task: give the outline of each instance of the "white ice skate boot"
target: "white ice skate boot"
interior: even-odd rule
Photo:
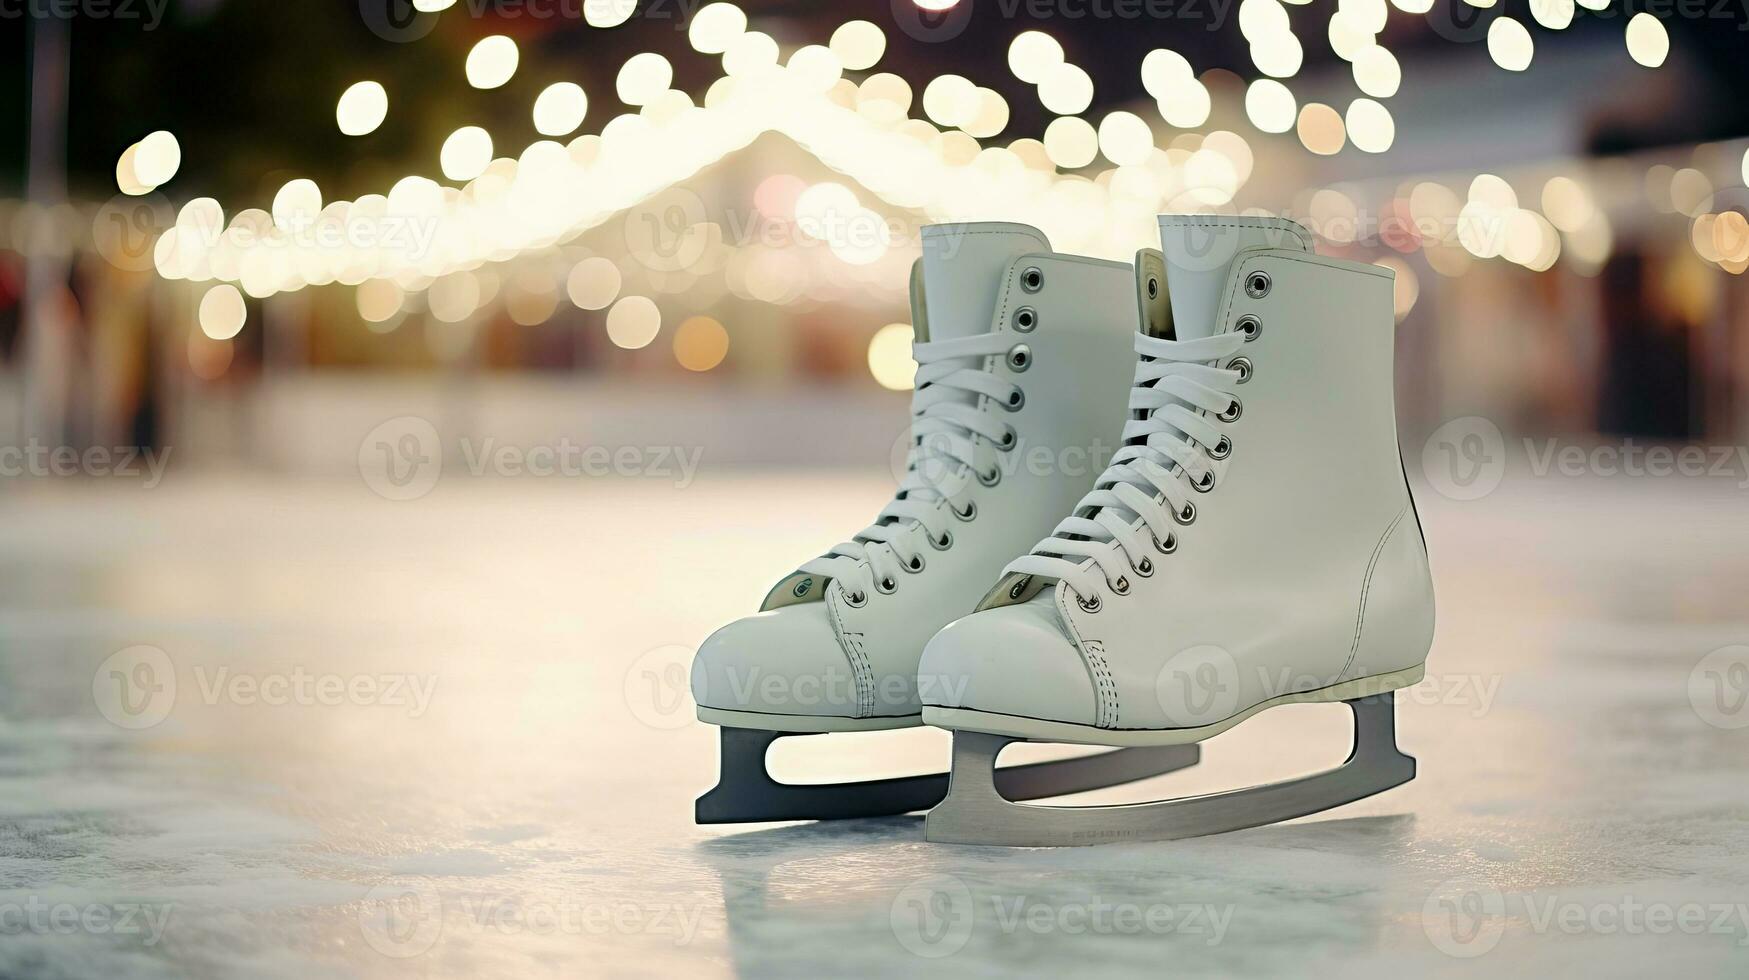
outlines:
[[[1312,255],[1307,234],[1291,221],[1250,217],[1167,216],[1160,219],[1175,339],[1141,338],[1125,446],[1086,499],[1032,553],[1013,562],[978,612],[951,624],[930,642],[919,669],[928,676],[964,679],[925,693],[924,720],[956,732],[951,792],[926,821],[929,840],[1020,845],[1073,844],[1184,837],[1270,823],[1349,802],[1412,779],[1415,764],[1395,747],[1390,691],[1421,680],[1432,636],[1434,605],[1425,547],[1400,460],[1394,422],[1392,277],[1384,268]],[[1012,739],[1136,746],[1195,743],[1273,705],[1311,701],[1349,701],[1357,723],[1354,755],[1338,769],[1292,781],[1202,797],[1117,807],[1022,807],[1009,802],[989,780],[995,754]]]
[[[772,781],[764,765],[765,749],[782,734],[867,731],[920,725],[920,694],[934,685],[916,669],[924,645],[944,624],[970,611],[1006,563],[1037,541],[1088,489],[1120,442],[1138,311],[1136,276],[1130,265],[1055,253],[1040,232],[1018,224],[980,223],[927,227],[912,282],[916,375],[907,473],[894,498],[868,527],[779,582],[766,596],[760,613],[724,626],[704,641],[693,664],[692,687],[700,720],[722,726],[722,774],[719,785],[696,802],[699,823],[808,819],[904,813],[930,807],[946,793],[946,774],[834,785],[786,785]],[[1003,786],[1019,797],[1033,798],[1132,779],[1183,765],[1192,754],[1155,752],[1103,755],[1002,771]]]

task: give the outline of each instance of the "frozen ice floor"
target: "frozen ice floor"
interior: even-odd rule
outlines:
[[[1047,851],[926,845],[918,818],[706,830],[691,824],[691,799],[715,780],[715,738],[683,701],[685,648],[755,604],[781,573],[863,524],[891,488],[878,476],[703,476],[687,490],[635,482],[447,479],[422,501],[391,503],[354,484],[180,475],[149,492],[129,483],[9,486],[0,491],[0,977],[347,976],[1212,976],[1741,976],[1749,974],[1749,726],[1746,651],[1709,652],[1749,642],[1749,514],[1743,491],[1705,481],[1510,481],[1489,498],[1464,504],[1421,493],[1439,588],[1440,624],[1429,679],[1399,706],[1401,744],[1421,762],[1413,784],[1320,817],[1202,840]],[[1130,800],[1256,782],[1339,762],[1347,747],[1344,711],[1329,705],[1274,710],[1207,744],[1204,766],[1104,797]],[[777,761],[799,777],[922,771],[946,757],[941,732],[789,739]]]

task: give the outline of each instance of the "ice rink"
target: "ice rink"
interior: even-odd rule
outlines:
[[[1493,495],[1463,503],[1417,488],[1436,574],[1439,624],[1427,680],[1399,700],[1399,742],[1421,765],[1414,783],[1317,818],[1198,840],[1046,851],[927,845],[919,818],[732,828],[694,826],[691,800],[716,780],[716,731],[694,721],[684,691],[688,651],[720,623],[751,611],[778,577],[865,523],[892,489],[882,474],[701,475],[687,488],[657,481],[446,478],[423,499],[391,503],[359,481],[300,482],[179,472],[151,491],[124,481],[14,483],[0,498],[0,977],[361,976],[933,977],[1119,975],[1237,977],[1612,976],[1656,962],[1665,977],[1742,975],[1749,965],[1749,670],[1742,644],[1749,643],[1749,507],[1731,480],[1509,477]],[[1347,713],[1332,705],[1272,710],[1207,744],[1203,766],[1098,797],[1142,799],[1248,784],[1335,764],[1347,751]],[[944,732],[791,738],[775,754],[779,771],[820,780],[927,770],[945,763]]]

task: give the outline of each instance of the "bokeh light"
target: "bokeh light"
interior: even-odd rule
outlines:
[[[388,99],[386,91],[380,83],[368,80],[355,83],[344,91],[338,101],[336,109],[336,119],[338,127],[343,134],[351,136],[365,135],[375,131],[385,120],[388,109]]]
[[[610,340],[617,346],[626,349],[640,349],[651,343],[659,333],[661,322],[660,310],[650,298],[639,295],[630,295],[617,300],[609,310],[606,320],[606,331]]]
[[[702,372],[712,370],[724,360],[729,348],[729,337],[727,331],[719,321],[707,315],[695,315],[684,320],[676,329],[673,341],[673,351],[677,362],[688,371]]]
[[[867,361],[870,373],[880,386],[893,390],[908,390],[913,388],[916,368],[911,351],[914,335],[912,325],[904,323],[893,323],[882,327],[872,336],[867,349]]]
[[[493,35],[482,39],[473,46],[468,55],[465,64],[465,74],[470,85],[479,89],[494,89],[505,85],[515,73],[519,62],[519,51],[513,39],[503,35]]]

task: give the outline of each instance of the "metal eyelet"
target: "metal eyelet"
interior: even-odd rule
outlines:
[[[879,580],[875,584],[875,588],[883,594],[893,594],[896,590],[897,582],[890,577]]]
[[[1021,285],[1024,291],[1031,293],[1037,293],[1042,288],[1043,280],[1043,274],[1041,269],[1037,267],[1027,267],[1021,275]]]
[[[1191,502],[1187,501],[1182,509],[1174,513],[1174,518],[1180,525],[1188,525],[1193,523],[1196,517],[1196,510],[1195,505]]]
[[[912,573],[919,573],[925,568],[925,561],[921,555],[914,555],[911,560],[905,566],[908,571]]]
[[[1103,605],[1099,596],[1095,595],[1089,599],[1085,599],[1077,598],[1077,602],[1081,609],[1088,613],[1097,613]]]
[[[1150,299],[1154,299],[1158,297],[1158,291],[1159,287],[1157,278],[1151,277],[1147,280],[1147,294]]]
[[[1236,329],[1243,334],[1246,342],[1254,341],[1261,334],[1261,319],[1249,313],[1240,317],[1236,324]]]
[[[1218,460],[1226,459],[1231,454],[1232,448],[1232,444],[1229,438],[1224,435],[1222,435],[1214,447],[1207,450],[1207,454],[1211,459]]]
[[[1108,583],[1116,595],[1128,595],[1131,587],[1127,577],[1120,576],[1118,580],[1114,583]]]
[[[1193,481],[1192,486],[1196,491],[1205,493],[1211,490],[1215,484],[1215,477],[1212,470],[1206,470],[1197,480]]]
[[[1031,576],[1023,576],[1015,582],[1008,592],[1009,598],[1017,601],[1031,582]]]
[[[1253,364],[1248,358],[1241,356],[1233,359],[1228,365],[1228,369],[1235,369],[1240,372],[1236,384],[1243,384],[1249,381],[1254,372]]]
[[[1009,350],[1006,359],[1009,368],[1016,372],[1024,372],[1029,368],[1032,362],[1032,353],[1029,346],[1025,344],[1018,344]]]
[[[845,591],[844,596],[844,601],[851,606],[857,608],[863,607],[867,601],[867,597],[866,593]]]
[[[1025,405],[1025,397],[1024,393],[1021,389],[1016,388],[1006,401],[1002,403],[1004,408],[1008,411],[1013,412],[1019,411]]]
[[[1150,558],[1144,557],[1138,562],[1133,564],[1132,567],[1140,577],[1151,577],[1153,570],[1153,563]]]
[[[1242,402],[1236,396],[1229,405],[1228,409],[1218,414],[1217,418],[1224,422],[1232,422],[1237,420],[1242,414]]]
[[[1163,543],[1157,536],[1153,538],[1154,547],[1163,555],[1168,555],[1175,552],[1178,544],[1177,538],[1175,534],[1169,532]]]
[[[1017,434],[1015,430],[1009,429],[1004,434],[1003,438],[998,444],[999,448],[1003,450],[1011,450],[1017,444]]]
[[[945,530],[940,539],[932,538],[928,538],[932,547],[939,551],[946,551],[952,547],[954,540],[951,530]]]
[[[953,509],[950,505],[950,511],[960,520],[964,522],[969,522],[975,519],[977,512],[977,506],[975,501],[968,501],[965,512],[963,512]]]
[[[1024,333],[1031,332],[1038,324],[1038,315],[1035,309],[1029,306],[1018,308],[1011,319],[1015,330]]]
[[[977,478],[981,484],[987,487],[994,487],[1000,482],[1002,475],[999,467],[993,467],[987,476],[983,473],[977,473]]]
[[[1254,299],[1261,299],[1269,293],[1272,283],[1271,277],[1267,272],[1260,270],[1254,270],[1247,277],[1245,284],[1246,295]]]

